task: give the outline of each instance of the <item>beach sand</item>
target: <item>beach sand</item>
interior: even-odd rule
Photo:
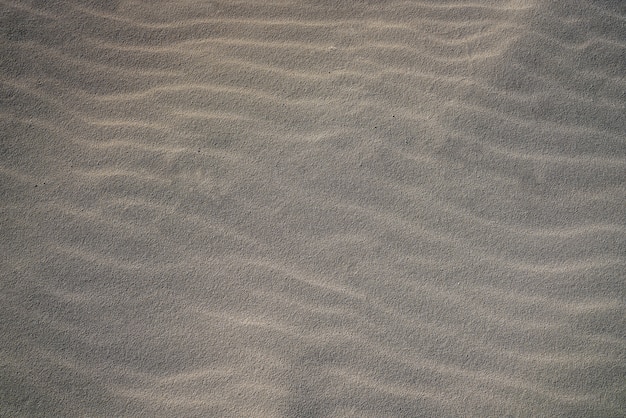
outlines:
[[[56,1],[0,0],[0,120],[0,417],[486,417],[490,416],[621,417],[626,415],[626,5],[619,0],[404,1],[193,1]]]

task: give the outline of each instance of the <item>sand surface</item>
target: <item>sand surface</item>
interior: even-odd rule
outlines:
[[[77,1],[0,0],[0,417],[485,417],[489,416],[618,417],[626,415],[626,5],[621,0],[401,1],[296,0],[256,1]]]

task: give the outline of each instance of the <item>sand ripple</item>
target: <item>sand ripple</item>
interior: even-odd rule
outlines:
[[[626,10],[616,2],[481,1],[301,2],[126,2],[1,0],[0,151],[0,287],[1,350],[0,416],[623,416],[626,366],[626,310],[624,306],[626,167]]]

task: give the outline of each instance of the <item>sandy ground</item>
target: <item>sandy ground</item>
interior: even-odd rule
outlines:
[[[0,26],[0,417],[485,417],[489,416],[620,417],[626,414],[626,5],[620,0],[410,1],[54,1],[0,0]]]

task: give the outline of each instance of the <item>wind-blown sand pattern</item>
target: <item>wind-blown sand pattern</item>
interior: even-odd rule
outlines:
[[[0,1],[1,24],[0,263],[0,416],[325,417],[512,416],[617,417],[626,415],[626,11],[622,1],[224,1]]]

